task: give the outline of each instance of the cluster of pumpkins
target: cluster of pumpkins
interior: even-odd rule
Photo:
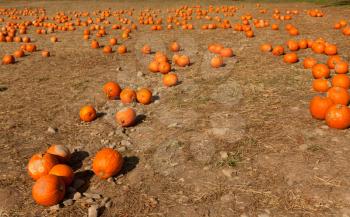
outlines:
[[[71,155],[70,149],[62,145],[51,145],[45,153],[34,154],[30,159],[27,166],[28,173],[35,182],[32,188],[32,196],[36,203],[45,206],[51,206],[60,203],[65,197],[67,187],[71,185],[74,179],[74,172],[71,166],[69,166]],[[107,179],[117,174],[121,171],[123,164],[123,156],[117,151],[110,148],[104,148],[98,151],[93,159],[92,169],[95,174],[102,179]]]
[[[283,55],[284,62],[291,64],[295,63],[299,61],[296,51],[309,48],[316,54],[323,54],[328,56],[327,63],[319,63],[314,57],[306,57],[303,61],[303,67],[306,69],[310,69],[313,77],[312,87],[315,92],[326,93],[326,96],[316,96],[311,100],[309,108],[313,118],[321,120],[326,120],[327,125],[332,128],[343,129],[350,127],[350,109],[348,105],[350,101],[350,95],[348,91],[350,87],[350,78],[346,75],[349,71],[349,63],[338,55],[338,50],[336,45],[332,44],[321,38],[315,40],[307,39],[302,39],[298,41],[292,40],[288,40],[286,44],[288,48],[291,52],[285,53],[284,47],[281,45],[274,46],[274,47],[267,43],[261,45],[260,49],[264,52],[272,52],[272,54],[278,56]],[[334,74],[331,78],[331,70],[334,70]]]
[[[343,34],[343,35],[348,36],[350,36],[350,26],[348,26],[348,22],[345,20],[340,20],[339,22],[335,23],[333,28],[337,30],[341,30]]]

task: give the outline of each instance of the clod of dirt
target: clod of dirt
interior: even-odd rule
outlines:
[[[48,127],[47,132],[51,134],[55,134],[58,130],[57,129],[52,127]]]
[[[0,85],[0,92],[6,91],[8,88],[8,87],[4,85]]]
[[[79,200],[82,196],[80,192],[76,192],[73,197],[73,200]]]
[[[83,193],[84,196],[88,198],[97,199],[101,199],[102,198],[100,194],[90,193],[85,193],[87,192]]]
[[[93,206],[89,207],[88,212],[88,217],[98,217],[98,206],[96,205],[91,205]]]
[[[69,206],[73,205],[73,200],[72,199],[68,199],[64,201],[63,204],[65,206]]]
[[[224,168],[226,169],[222,169],[222,172],[226,177],[231,178],[234,171],[233,169],[229,168]]]

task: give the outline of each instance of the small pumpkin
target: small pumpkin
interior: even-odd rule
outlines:
[[[96,49],[100,47],[98,41],[94,40],[92,40],[91,44],[91,48]]]
[[[122,103],[127,104],[131,103],[136,100],[136,95],[135,91],[131,88],[129,87],[127,87],[123,89],[120,94],[120,99]]]
[[[14,64],[15,63],[15,59],[13,55],[5,55],[2,60],[2,64],[6,65],[7,64]]]
[[[298,58],[297,54],[293,52],[294,53],[289,53],[285,54],[283,60],[284,58],[284,62],[289,63],[294,63],[298,62]]]
[[[151,103],[152,99],[152,92],[147,88],[142,88],[138,90],[136,94],[137,101],[142,104],[146,105]]]
[[[54,175],[45,175],[36,181],[32,188],[32,196],[36,203],[45,206],[52,206],[59,203],[63,200],[65,193],[66,190],[64,181],[59,177]]]
[[[117,52],[120,54],[125,54],[127,51],[127,47],[125,45],[121,45],[117,48]]]
[[[330,45],[326,45],[324,52],[325,54],[330,56],[331,55],[336,55],[337,53],[337,46],[332,44],[328,44]]]
[[[65,164],[57,164],[50,170],[49,174],[57,176],[61,178],[64,182],[66,186],[69,186],[72,182],[74,177],[74,173],[71,167]]]
[[[172,42],[169,47],[172,52],[176,52],[180,51],[180,45],[176,42]]]
[[[312,48],[313,52],[318,53],[316,54],[320,54],[324,53],[325,49],[325,47],[324,43],[316,42],[315,41],[312,45]]]
[[[99,151],[96,154],[93,160],[92,169],[95,174],[102,179],[107,179],[117,174],[122,168],[124,160],[123,159],[122,155],[117,151],[110,148],[104,148]]]
[[[103,47],[103,53],[108,54],[112,53],[113,51],[111,46],[107,45]]]
[[[330,71],[327,65],[319,63],[320,64],[315,64],[312,68],[312,72],[313,76],[315,79],[322,78],[328,78],[330,74]]]
[[[169,73],[164,75],[162,81],[163,79],[163,84],[167,87],[169,87],[177,85],[178,81],[178,78],[176,74],[172,73]]]
[[[13,55],[16,59],[17,58],[24,57],[25,54],[23,50],[22,49],[18,49],[20,50],[15,51]]]
[[[71,156],[71,152],[70,151],[67,147],[63,145],[59,145],[53,144],[48,148],[47,153],[48,153],[55,156],[59,161],[59,162],[64,163],[68,162]]]
[[[165,74],[169,73],[171,70],[171,65],[167,62],[160,62],[158,66],[158,69],[160,73]]]
[[[305,69],[307,69],[311,68],[315,65],[317,64],[317,60],[311,57],[306,57],[303,62],[303,65]]]
[[[136,113],[134,109],[130,108],[124,108],[116,113],[115,118],[118,123],[123,127],[129,127],[134,125],[136,121]]]
[[[318,96],[316,96],[310,101],[309,110],[313,118],[321,120],[324,120],[326,116],[327,110],[334,104],[332,100],[326,97]]]
[[[326,117],[325,117],[327,125],[331,128],[341,129],[345,129],[349,127],[350,125],[350,110],[347,106],[340,104],[335,104],[328,109],[326,113]]]
[[[318,92],[327,92],[330,87],[329,81],[328,80],[323,78],[321,78],[313,80],[312,85],[313,89]]]
[[[266,44],[262,44],[260,47],[260,50],[263,52],[271,52],[272,51],[272,47],[271,44],[270,44],[264,43]]]
[[[38,180],[41,177],[48,174],[52,167],[59,163],[58,162],[57,158],[55,156],[48,153],[43,154],[39,153],[32,156],[28,163],[27,168],[29,174],[34,180]]]
[[[343,60],[339,57],[341,56],[335,55],[334,56],[330,56],[327,61],[327,65],[328,65],[330,69],[334,69],[336,64],[342,61]]]
[[[154,73],[159,72],[159,62],[158,62],[154,60],[155,61],[151,61],[148,66],[149,71]]]
[[[230,48],[224,48],[220,51],[220,55],[223,57],[231,57],[235,54],[233,54],[233,50]]]
[[[119,84],[113,81],[109,81],[111,82],[107,82],[103,87],[103,91],[106,95],[108,99],[113,100],[119,98],[121,92],[121,88],[120,88]]]
[[[80,109],[79,115],[81,120],[85,122],[90,122],[96,119],[97,115],[96,111],[93,106],[89,105],[85,106]]]
[[[189,65],[190,64],[190,60],[188,56],[184,55],[182,55],[178,57],[176,61],[176,64],[181,67],[184,67]]]
[[[343,74],[348,73],[349,66],[347,62],[343,61],[338,61],[335,65],[335,72],[339,74]]]
[[[42,57],[50,57],[50,52],[46,50],[43,50],[41,53]]]
[[[345,89],[349,89],[350,87],[350,79],[347,75],[343,74],[339,74],[335,75],[332,79],[332,86],[335,87],[341,87]]]
[[[151,47],[150,46],[146,44],[146,45],[143,46],[141,50],[143,54],[150,54],[151,52]]]
[[[109,42],[110,46],[111,44],[112,46],[117,44],[117,42],[118,42],[116,38],[110,38]]]
[[[272,51],[272,54],[276,56],[279,56],[284,54],[284,48],[282,46],[278,45],[274,47]]]
[[[331,87],[327,92],[327,97],[329,98],[336,104],[348,105],[350,100],[350,95],[347,90],[341,87]]]
[[[211,59],[210,64],[213,68],[218,68],[223,66],[224,62],[223,63],[223,58],[220,56],[215,56]]]

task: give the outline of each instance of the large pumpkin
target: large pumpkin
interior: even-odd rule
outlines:
[[[45,175],[36,181],[36,182],[32,188],[32,196],[36,203],[45,206],[51,206],[57,204],[63,200],[65,193],[65,186],[64,182],[60,177],[53,175]]]
[[[115,175],[122,169],[123,163],[123,158],[121,154],[115,150],[110,148],[103,148],[96,154],[93,160],[92,171],[98,176],[103,179],[106,179]]]
[[[55,156],[48,153],[43,154],[39,153],[32,156],[28,163],[27,168],[29,174],[34,180],[38,180],[41,177],[45,175],[49,174],[49,172],[52,168],[54,166],[59,163],[56,157]]]

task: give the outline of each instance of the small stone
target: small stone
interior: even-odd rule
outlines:
[[[125,185],[126,186],[122,186],[122,189],[125,191],[129,191],[129,187]]]
[[[71,206],[73,204],[73,200],[72,199],[68,199],[64,201],[63,204],[65,206]]]
[[[110,177],[106,180],[109,182],[114,182],[114,178],[112,177]]]
[[[73,187],[76,189],[79,189],[81,187],[85,184],[85,181],[81,179],[75,179],[73,183]]]
[[[326,125],[323,125],[319,128],[325,129],[329,129],[330,128]]]
[[[57,205],[50,206],[50,208],[48,209],[55,211],[60,209],[60,204],[55,204]]]
[[[106,208],[110,208],[112,204],[112,201],[108,201],[105,205]]]
[[[230,194],[225,194],[227,195],[224,195],[219,199],[223,202],[230,202],[235,198]]]
[[[306,151],[308,147],[308,145],[307,144],[303,144],[299,146],[299,149],[302,151]]]
[[[73,200],[79,200],[82,196],[80,192],[76,192],[73,197]]]
[[[122,147],[117,148],[117,151],[122,153],[123,152],[127,151],[126,150],[126,147],[122,146]]]
[[[220,155],[221,159],[227,159],[228,157],[228,153],[224,151],[220,151]]]
[[[95,205],[91,205],[93,206],[89,207],[88,212],[88,217],[97,217],[98,215],[98,207]]]
[[[0,92],[6,91],[8,88],[8,87],[4,85],[0,85]]]
[[[102,139],[101,142],[102,145],[107,145],[110,141],[107,139]]]
[[[233,169],[227,168],[226,168],[222,170],[222,173],[227,177],[231,178],[232,177]]]
[[[182,203],[187,203],[189,200],[190,199],[186,196],[183,195],[181,196],[177,199],[177,202],[181,203],[184,204]]]
[[[111,143],[113,144],[109,144],[108,147],[114,149],[116,148],[116,143]]]
[[[161,102],[159,100],[155,100],[154,103],[155,104],[159,104]]]
[[[57,131],[58,130],[52,127],[48,127],[47,132],[51,134],[55,134]]]
[[[121,67],[117,67],[116,70],[118,71],[122,71],[122,68]]]
[[[90,204],[94,203],[94,199],[90,198],[89,198],[84,201],[87,201],[85,202]]]
[[[121,185],[122,183],[121,179],[120,181],[119,179],[117,182],[118,185]]]
[[[84,170],[91,170],[91,165],[88,165],[84,167]]]
[[[130,147],[132,145],[130,141],[126,140],[122,140],[121,143],[122,146]]]
[[[70,186],[67,188],[67,192],[70,193],[75,193],[76,191],[76,189],[74,187]]]
[[[108,135],[108,137],[112,137],[114,135],[114,131],[111,131]]]
[[[84,196],[88,198],[99,199],[101,198],[101,195],[100,194],[88,193],[84,192],[86,193],[83,193]]]
[[[101,202],[101,206],[105,206],[108,201],[109,203],[110,198],[106,197],[104,198],[103,198]]]
[[[180,182],[184,182],[186,180],[184,178],[180,178],[179,180]]]
[[[138,77],[143,77],[145,75],[140,71],[138,71],[137,74]]]
[[[149,199],[149,203],[152,208],[153,206],[153,208],[157,206],[158,202],[156,199],[157,198],[151,197]]]
[[[174,122],[176,123],[169,124],[168,127],[169,128],[174,128],[178,126],[178,123]]]

